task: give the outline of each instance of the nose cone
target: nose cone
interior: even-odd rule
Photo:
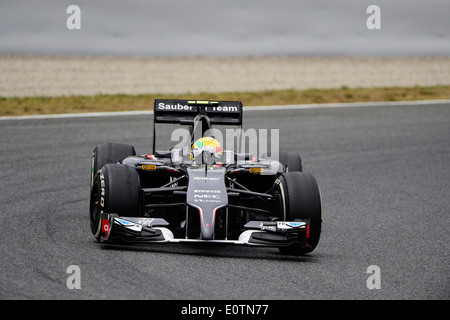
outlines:
[[[210,212],[205,212],[200,208],[198,208],[200,213],[201,229],[201,238],[205,240],[211,240],[214,238],[215,222],[215,218],[217,209],[214,209],[212,213]]]
[[[187,204],[195,208],[199,211],[200,219],[201,238],[207,240],[214,239],[215,224],[217,211],[218,209],[228,205],[228,200],[224,178],[225,174],[225,169],[221,167],[214,169],[212,168],[205,171],[205,168],[188,168],[189,178],[189,183],[187,193]]]

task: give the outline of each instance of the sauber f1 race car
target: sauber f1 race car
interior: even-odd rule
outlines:
[[[243,152],[239,140],[242,129],[243,107],[241,101],[198,101],[163,99],[156,99],[154,103],[153,140],[153,150],[151,154],[136,154],[134,147],[126,144],[108,143],[96,145],[92,157],[90,200],[90,224],[93,235],[101,243],[143,244],[196,243],[274,247],[286,254],[302,254],[312,252],[319,243],[322,220],[321,196],[315,177],[302,171],[302,162],[299,154],[290,152],[274,152],[258,156]],[[235,133],[231,150],[223,148],[223,135],[219,134],[225,127]],[[157,135],[157,126],[171,133],[171,138]],[[164,149],[156,148],[159,142],[169,144]],[[175,134],[178,144],[170,146]],[[168,126],[175,126],[175,130],[169,131]]]

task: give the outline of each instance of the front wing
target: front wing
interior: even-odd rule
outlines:
[[[309,219],[305,220],[287,221],[251,221],[244,225],[244,229],[237,240],[210,240],[179,238],[175,238],[172,232],[168,227],[169,223],[161,218],[143,218],[121,217],[116,214],[103,213],[102,220],[102,230],[101,243],[114,243],[118,241],[128,243],[144,244],[157,243],[163,244],[174,243],[194,243],[255,246],[270,247],[283,247],[295,244],[304,247],[308,246],[307,241],[309,237]]]

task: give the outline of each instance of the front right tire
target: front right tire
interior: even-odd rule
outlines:
[[[280,175],[275,183],[274,194],[279,200],[280,206],[279,211],[280,219],[284,221],[294,221],[297,219],[305,220],[309,219],[309,230],[306,247],[302,247],[296,244],[294,244],[284,247],[278,247],[282,253],[297,255],[312,252],[318,244],[320,237],[322,226],[322,208],[320,191],[318,185],[314,176],[308,173],[300,172],[288,172]]]

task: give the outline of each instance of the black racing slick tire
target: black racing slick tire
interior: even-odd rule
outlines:
[[[290,172],[301,172],[303,171],[303,167],[301,158],[299,154],[298,153],[281,151],[279,152],[275,152],[271,153],[270,158],[273,159],[278,159],[278,160],[283,166],[287,167],[287,171]],[[263,158],[268,157],[267,155],[263,155]]]
[[[116,163],[120,162],[127,157],[132,156],[136,154],[134,147],[130,145],[117,143],[107,143],[103,144],[100,144],[95,147],[93,151],[91,165],[91,187],[95,175],[105,164]]]
[[[318,244],[320,237],[322,225],[322,208],[320,191],[318,185],[314,176],[308,173],[300,172],[288,172],[280,175],[275,184],[275,191],[280,201],[280,218],[284,221],[294,221],[298,219],[304,220],[309,219],[309,229],[306,240],[308,246],[302,247],[296,245],[292,245],[285,247],[279,247],[280,251],[287,254],[302,254],[312,252]]]
[[[129,166],[120,164],[106,164],[95,175],[91,189],[90,202],[90,220],[91,230],[95,238],[100,241],[103,231],[101,230],[102,220],[103,213],[115,213],[123,217],[141,217],[140,202],[141,187],[138,173],[135,169]]]

